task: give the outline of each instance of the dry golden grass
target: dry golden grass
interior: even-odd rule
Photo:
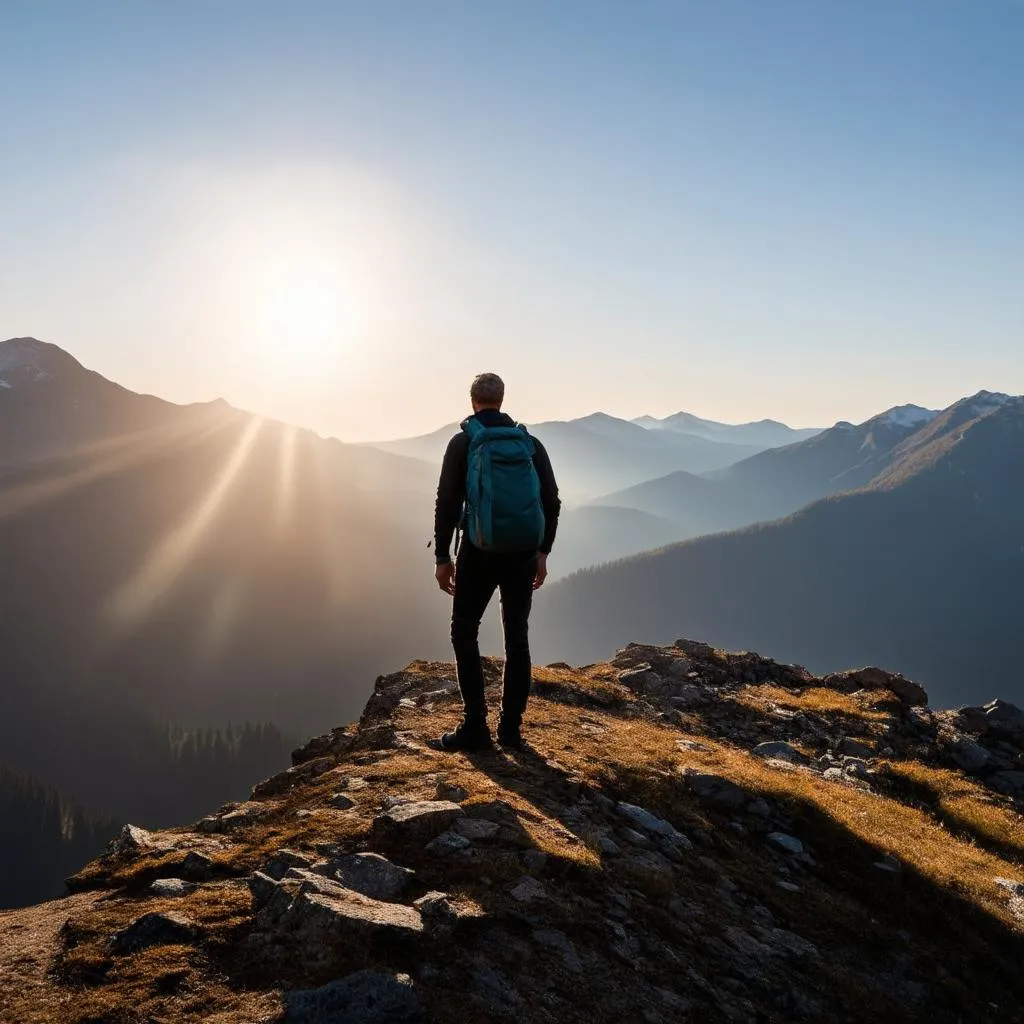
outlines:
[[[863,720],[866,727],[873,723],[885,721],[888,714],[872,705],[893,701],[892,695],[881,691],[869,691],[858,696],[850,695],[825,687],[809,687],[798,693],[776,686],[766,684],[746,688],[738,693],[734,699],[738,702],[754,708],[761,709],[771,704],[793,711],[815,712],[824,715],[839,715],[850,718]]]
[[[996,803],[984,787],[957,771],[925,765],[916,761],[884,762],[883,768],[890,775],[906,781],[946,828],[968,841],[974,840],[997,850],[1024,866],[1024,819],[1006,806]]]
[[[746,751],[699,734],[689,735],[640,719],[624,719],[599,707],[582,708],[534,699],[529,714],[529,741],[544,758],[555,759],[567,774],[603,788],[626,776],[634,787],[647,785],[653,810],[668,799],[687,809],[699,821],[702,813],[687,793],[680,773],[686,766],[719,774],[752,793],[793,806],[803,804],[818,811],[861,845],[896,858],[902,865],[950,893],[966,899],[1014,930],[1021,930],[992,877],[1003,876],[1024,881],[1024,872],[1011,860],[966,841],[919,808],[826,780],[807,770],[773,767]],[[863,695],[859,698],[815,686],[798,694],[770,685],[742,690],[740,700],[860,718],[867,728],[887,715],[868,706],[875,698],[888,700],[888,695]],[[980,789],[956,774],[939,772],[946,784],[948,808],[962,821],[974,822],[1005,842],[1020,843],[1022,825],[1019,817],[983,802]],[[431,734],[458,720],[455,704],[443,721],[437,713],[405,712],[402,725]],[[564,835],[556,829],[544,835],[537,845],[558,856],[579,860],[576,848],[566,844]],[[479,772],[459,772],[459,757],[450,755],[438,763],[470,790],[470,776],[479,780]],[[545,668],[539,678],[581,686],[579,674]],[[606,725],[606,731],[596,735],[580,730],[580,717]],[[675,743],[689,738],[711,749],[679,751]],[[537,791],[530,805],[541,812],[552,803]]]

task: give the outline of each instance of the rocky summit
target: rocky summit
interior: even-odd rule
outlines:
[[[215,1021],[219,1024],[376,1024],[437,1021],[616,1022],[1022,1022],[1020,966],[1024,959],[1024,712],[1004,702],[933,712],[920,684],[874,667],[818,678],[801,668],[681,640],[669,648],[629,645],[609,664],[537,667],[523,751],[450,754],[431,747],[431,739],[457,721],[461,708],[450,664],[420,663],[378,680],[360,722],[309,741],[281,773],[256,785],[248,800],[226,806],[190,827],[153,832],[128,825],[103,857],[70,879],[68,898],[0,916],[0,1022],[76,1024]],[[486,666],[494,704],[501,663]]]

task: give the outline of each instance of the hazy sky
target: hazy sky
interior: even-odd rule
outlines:
[[[1024,6],[1020,0],[774,0],[362,2],[0,0],[0,337],[30,334],[65,346],[88,365],[131,387],[181,401],[224,396],[235,404],[356,440],[424,432],[460,415],[471,374],[493,368],[507,377],[509,410],[523,419],[565,418],[599,409],[623,416],[686,410],[731,421],[773,416],[802,425],[861,419],[902,401],[940,406],[979,388],[1024,392]]]

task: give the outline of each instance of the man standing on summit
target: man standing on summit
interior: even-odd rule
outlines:
[[[453,596],[451,634],[464,710],[463,723],[441,737],[440,746],[447,750],[481,750],[491,745],[478,636],[481,619],[496,589],[500,594],[505,653],[502,704],[497,734],[500,745],[516,748],[522,745],[520,727],[530,691],[532,667],[527,630],[533,592],[543,584],[547,574],[546,561],[555,537],[560,509],[557,484],[544,446],[501,410],[505,384],[495,373],[477,375],[469,389],[473,412],[447,446],[440,477],[435,510],[436,579],[442,591]],[[457,562],[453,564],[449,548],[455,533]]]

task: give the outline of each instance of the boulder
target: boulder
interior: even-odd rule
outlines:
[[[619,682],[635,692],[646,695],[653,695],[662,693],[666,688],[666,681],[648,665],[644,664],[635,668],[625,670],[619,673],[618,678]]]
[[[313,960],[322,961],[330,957],[329,947],[335,943],[358,944],[374,943],[385,949],[391,944],[413,939],[423,931],[423,922],[419,913],[410,907],[371,899],[321,877],[315,882],[304,880],[295,896],[277,918],[276,928],[292,933],[295,941]]]
[[[949,756],[960,768],[970,772],[978,771],[986,767],[992,760],[991,754],[980,744],[967,736],[958,736],[946,748]]]
[[[124,929],[116,933],[108,940],[107,947],[109,952],[116,955],[123,955],[136,953],[154,946],[187,944],[194,940],[199,933],[194,924],[184,916],[173,913],[148,913],[135,920]]]
[[[167,866],[173,868],[181,878],[189,881],[198,882],[209,880],[214,872],[214,863],[211,857],[204,853],[194,850],[188,852],[179,863]]]
[[[426,845],[427,852],[437,856],[443,856],[463,851],[471,847],[471,840],[453,831],[445,831]]]
[[[354,734],[351,728],[346,726],[334,729],[331,733],[311,739],[303,746],[292,752],[291,758],[293,766],[299,766],[322,757],[331,755],[335,757],[342,756],[350,750],[354,738]]]
[[[635,850],[615,862],[617,868],[640,884],[666,884],[673,882],[673,870],[671,862],[660,852],[653,850]]]
[[[797,838],[782,832],[771,832],[766,836],[766,840],[774,847],[786,853],[793,855],[798,855],[804,853],[804,844]]]
[[[202,819],[196,826],[197,831],[204,833],[228,833],[251,825],[267,814],[270,809],[267,804],[251,801],[233,806],[225,812]]]
[[[837,752],[841,755],[851,756],[861,758],[872,758],[876,756],[876,752],[874,748],[863,742],[852,738],[846,737],[840,741],[837,748]]]
[[[413,905],[419,912],[427,928],[436,929],[447,929],[454,925],[458,918],[458,914],[449,897],[445,892],[431,891],[415,901]]]
[[[694,771],[689,771],[683,776],[687,787],[702,800],[720,809],[730,811],[741,807],[747,800],[747,794],[743,789],[722,776]]]
[[[416,874],[412,870],[395,864],[377,853],[356,853],[327,862],[329,869],[327,876],[339,882],[347,888],[374,899],[390,902],[398,900]]]
[[[827,687],[850,693],[861,689],[872,690],[889,690],[905,704],[912,706],[926,706],[928,701],[925,689],[918,684],[900,675],[873,666],[826,675],[821,682]]]
[[[310,868],[314,860],[309,856],[300,852],[286,848],[281,848],[263,865],[262,872],[275,880],[280,880],[291,868]]]
[[[356,806],[355,801],[342,792],[338,792],[331,795],[328,801],[328,805],[333,808],[339,810],[349,810]]]
[[[116,837],[110,841],[107,847],[108,853],[114,856],[135,856],[154,850],[157,845],[153,834],[141,827],[126,823]]]
[[[196,889],[196,884],[179,878],[163,878],[155,880],[150,887],[150,892],[156,897],[175,898],[187,895]]]
[[[673,825],[640,806],[620,801],[617,805],[618,812],[625,817],[635,826],[642,831],[650,834],[666,836],[676,831]]]
[[[458,834],[472,841],[477,841],[493,839],[500,830],[501,826],[494,822],[469,817],[459,819],[455,824],[453,830]]]
[[[510,894],[515,901],[524,903],[545,898],[548,894],[543,884],[533,877],[525,876],[510,890]]]
[[[989,730],[994,734],[1012,739],[1024,738],[1024,710],[1008,702],[999,699],[995,699],[984,706],[985,719]]]
[[[398,976],[371,970],[362,970],[316,989],[296,990],[284,993],[284,1015],[282,1024],[394,1024],[424,1024],[426,1018],[421,999],[406,976]]]
[[[436,837],[446,830],[458,819],[464,816],[464,811],[460,805],[450,801],[414,801],[391,808],[375,819],[373,827],[375,832],[389,837],[394,836],[413,841],[426,842]]]
[[[752,753],[757,757],[783,760],[793,763],[803,763],[808,759],[798,750],[788,743],[783,741],[767,741],[759,744],[753,748]]]

